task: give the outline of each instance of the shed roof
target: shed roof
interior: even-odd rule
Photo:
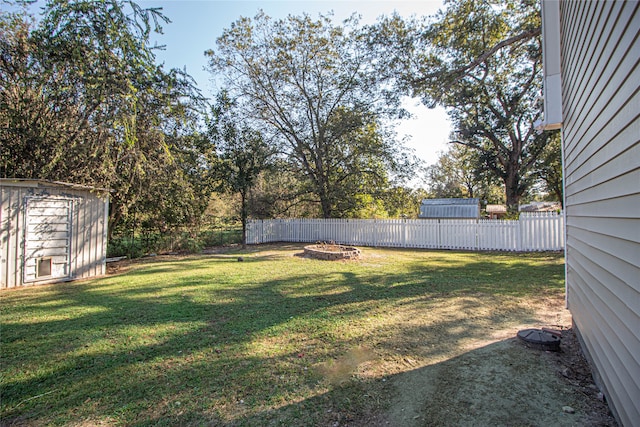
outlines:
[[[503,213],[507,213],[507,209],[505,205],[491,204],[487,204],[485,209],[487,213],[493,213],[498,214]]]
[[[477,198],[440,198],[436,199],[422,199],[422,205],[470,205],[475,206],[479,204],[480,200]]]
[[[59,181],[39,179],[21,178],[0,178],[0,185],[30,187],[35,187],[44,185],[51,186],[64,187],[79,190],[83,190],[105,192],[112,192],[115,190],[103,188],[71,183]]]
[[[479,218],[480,212],[480,200],[477,198],[449,198],[447,199],[424,199],[421,204],[419,218]]]

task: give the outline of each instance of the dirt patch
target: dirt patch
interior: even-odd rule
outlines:
[[[446,425],[467,426],[490,425],[545,426],[618,426],[592,379],[589,367],[582,354],[575,335],[570,328],[562,332],[561,352],[550,352],[531,348],[525,343],[515,338],[510,338],[473,350],[451,359],[397,375],[389,379],[389,390],[393,395],[389,411],[355,424],[377,426],[437,426]]]
[[[114,275],[124,273],[131,269],[132,261],[128,260],[119,261],[107,263],[106,269],[107,271],[107,275]]]
[[[602,393],[598,389],[593,380],[590,367],[582,352],[578,339],[575,333],[572,329],[564,330],[562,335],[561,352],[555,353],[547,353],[548,360],[555,369],[556,376],[569,385],[573,391],[580,394],[585,407],[584,426],[616,426],[618,425],[611,413]]]

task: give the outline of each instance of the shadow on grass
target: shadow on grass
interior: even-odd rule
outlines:
[[[280,408],[242,417],[231,424],[241,426],[274,425],[307,425],[309,414],[315,414],[317,425],[382,426],[509,425],[546,425],[563,426],[590,425],[589,416],[593,403],[584,397],[579,390],[570,387],[558,376],[549,360],[558,356],[526,347],[515,338],[511,338],[469,351],[445,361],[377,379],[363,380],[354,378],[326,393]],[[573,415],[563,412],[563,406],[570,406],[577,411]],[[387,399],[384,405],[370,403],[381,399]],[[354,401],[353,396],[360,396],[360,401]]]
[[[326,393],[327,383],[314,367],[364,343],[380,356],[420,354],[438,359],[456,352],[462,340],[476,336],[478,324],[531,320],[533,312],[518,306],[496,312],[472,315],[485,297],[520,296],[532,291],[523,284],[510,289],[508,282],[517,276],[538,277],[536,284],[541,290],[556,280],[545,265],[538,267],[520,263],[502,267],[486,261],[465,264],[470,272],[461,271],[460,265],[432,268],[428,265],[414,265],[397,273],[362,270],[287,275],[281,279],[245,280],[239,288],[237,275],[243,274],[240,264],[227,271],[228,277],[197,272],[213,263],[228,263],[226,257],[206,257],[150,265],[117,277],[29,290],[2,295],[2,418],[4,423],[63,424],[80,419],[96,422],[108,420],[127,425],[251,424],[264,417],[275,422],[284,410],[289,420],[325,420],[331,408],[345,407],[344,398],[349,399],[349,412],[364,414],[381,406],[385,391],[375,392],[366,381],[341,385]],[[420,310],[439,310],[447,296],[467,295],[435,322],[411,326],[410,319],[419,319]],[[369,318],[389,316],[389,311],[397,312],[398,322],[407,321],[409,325],[369,325]],[[271,254],[261,258],[258,254],[251,263],[273,262]],[[444,346],[421,347],[437,341],[447,341]],[[273,417],[260,408],[278,408]],[[139,284],[127,286],[127,281],[142,278]],[[314,409],[317,398],[327,402]],[[165,277],[170,272],[186,275]]]

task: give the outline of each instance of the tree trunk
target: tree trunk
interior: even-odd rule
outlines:
[[[319,187],[319,195],[320,199],[323,218],[327,219],[331,217],[332,211],[331,202],[329,196],[329,192],[327,189],[327,183],[323,181]]]
[[[508,212],[513,213],[518,212],[519,202],[521,196],[519,188],[519,178],[518,174],[516,170],[512,168],[513,169],[508,170],[506,175],[504,179],[505,189],[506,203]]]
[[[563,194],[562,187],[555,187],[554,192],[561,205],[561,208],[564,209],[564,198]]]

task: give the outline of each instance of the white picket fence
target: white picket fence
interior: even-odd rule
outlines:
[[[478,220],[472,219],[450,220],[446,219],[388,220],[332,219],[290,219],[250,220],[247,225],[247,243],[254,244],[277,242],[304,242],[333,241],[337,243],[362,246],[475,250],[521,251],[549,251],[562,250],[564,246],[564,223],[562,214],[546,213],[522,213],[519,220]]]

